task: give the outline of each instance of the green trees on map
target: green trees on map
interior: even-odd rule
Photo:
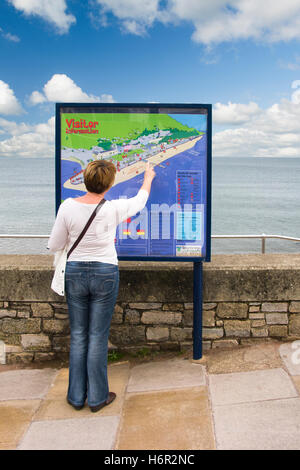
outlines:
[[[121,113],[116,114],[112,113],[99,113],[95,114],[79,113],[67,113],[61,115],[61,145],[65,147],[76,149],[84,148],[89,149],[95,146],[101,147],[105,150],[110,150],[113,144],[118,145],[123,145],[142,137],[150,135],[159,131],[170,131],[169,135],[162,136],[162,142],[168,142],[168,139],[184,138],[201,134],[201,132],[182,124],[167,114]],[[91,134],[67,134],[66,129],[67,125],[66,121],[70,122],[71,119],[78,120],[87,120],[85,121],[96,120],[100,123],[97,127],[99,133]]]
[[[194,136],[203,134],[202,132],[196,131],[198,130],[192,128],[191,130],[187,131],[188,130],[183,130],[176,128],[172,128],[170,129],[166,129],[170,131],[170,134],[162,138],[160,142],[162,143],[166,142],[166,143],[170,141],[171,140],[188,138]]]

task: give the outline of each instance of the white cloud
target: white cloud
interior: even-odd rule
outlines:
[[[47,101],[50,102],[84,102],[88,103],[93,102],[114,102],[114,99],[111,94],[102,94],[99,96],[85,93],[71,78],[64,74],[56,74],[43,86],[43,94],[36,90],[30,95],[29,101],[31,105],[39,104]]]
[[[160,0],[96,0],[96,2],[100,7],[103,20],[103,24],[107,24],[107,19],[106,17],[107,13],[111,13],[120,20],[123,30],[129,33],[140,35],[144,35],[149,27],[156,21],[166,22],[169,17],[168,9],[160,9]]]
[[[18,123],[4,119],[5,118],[0,118],[0,128],[3,134],[18,135],[28,132],[32,130],[32,126],[29,125],[23,122],[24,123]]]
[[[0,81],[0,114],[11,115],[17,115],[22,113],[23,111],[22,107],[15,96],[14,91],[10,88],[8,84],[1,80]]]
[[[292,101],[292,102],[299,105],[300,103],[300,80],[294,80],[292,84],[292,88],[296,90],[292,93],[292,95],[291,99]]]
[[[229,102],[227,105],[220,103],[215,103],[213,114],[215,124],[236,125],[241,124],[246,122],[253,116],[257,115],[261,112],[259,107],[256,103],[252,102],[248,104],[238,104]]]
[[[146,21],[150,23],[152,21],[156,18],[158,13],[160,0],[96,0],[97,2],[102,8],[104,12],[111,10],[114,14],[116,16],[123,19],[131,18],[135,18]]]
[[[213,117],[214,125],[230,126],[226,129],[221,131],[216,131],[213,137],[213,156],[232,156],[241,157],[245,156],[270,157],[300,157],[300,105],[290,100],[284,99],[266,109],[259,108],[257,104],[253,103],[246,104],[234,103],[223,104],[217,103],[214,108],[218,110],[219,114],[213,111]],[[53,116],[47,122],[35,125],[31,125],[23,122],[19,123],[0,118],[0,133],[2,140],[0,140],[0,156],[45,157],[52,157],[54,153],[54,134],[55,120]]]
[[[15,156],[28,157],[53,157],[54,155],[55,118],[51,117],[46,123],[35,125],[29,125],[25,123],[20,123],[12,122],[0,119],[0,131],[3,129],[5,133],[9,133],[11,135],[0,142],[0,156],[6,156],[11,157]]]
[[[221,42],[248,39],[270,42],[287,41],[300,38],[300,0],[287,0],[283,1],[265,0],[162,0],[95,0],[89,4],[89,15],[93,22],[104,26],[109,23],[108,19],[111,14],[120,22],[122,30],[135,35],[143,35],[157,22],[176,25],[183,23],[190,23],[194,29],[192,36],[194,41],[207,45],[216,44]],[[35,15],[54,25],[59,33],[63,34],[68,32],[72,24],[76,22],[75,16],[67,12],[66,0],[8,0],[15,8],[28,16]],[[96,4],[100,11],[100,20],[95,8]],[[293,63],[287,66],[292,67]]]
[[[98,102],[107,103],[115,103],[115,101],[112,95],[110,94],[105,94],[105,93],[100,95],[99,100]]]
[[[16,35],[12,34],[8,32],[5,32],[0,26],[0,34],[7,40],[13,42],[20,42],[20,38]]]
[[[195,30],[192,38],[197,42],[208,44],[241,39],[249,39],[269,41],[292,40],[290,39],[300,38],[300,5],[299,0],[286,0],[283,2],[277,2],[273,0],[231,0],[211,0],[209,3],[204,0],[169,0],[172,9],[177,15],[179,19],[189,20],[194,24]]]
[[[280,67],[280,68],[289,70],[294,71],[296,71],[300,69],[300,56],[298,55],[296,55],[296,56],[292,62],[287,62],[284,60],[279,60],[278,63]]]
[[[28,101],[30,105],[35,105],[40,104],[46,101],[47,101],[46,97],[41,93],[37,91],[33,91],[31,95],[30,96]]]
[[[0,156],[45,157],[50,157],[54,155],[54,124],[55,120],[53,116],[48,122],[35,125],[26,124],[25,122],[19,123],[2,118],[0,118],[0,134],[3,140],[0,140]],[[34,91],[30,96],[28,100],[28,104],[35,105],[50,102],[114,102],[112,95],[103,93],[99,96],[88,94],[81,89],[71,78],[64,74],[55,74],[44,86],[42,92],[38,91]],[[6,114],[16,114],[16,110],[20,107],[11,89],[5,83],[0,81],[0,114],[1,112],[1,97],[5,91],[6,102],[5,106]]]
[[[65,0],[8,0],[15,8],[23,13],[28,16],[32,15],[37,16],[50,23],[54,25],[59,33],[62,34],[67,33],[72,24],[76,23],[76,18],[71,14],[66,13],[67,6]]]
[[[98,98],[84,92],[71,78],[64,74],[56,74],[44,85],[44,93],[48,101],[55,102],[55,101],[78,102],[91,102]]]
[[[261,157],[265,156],[282,157],[295,156],[300,157],[300,106],[292,100],[284,99],[264,110],[258,108],[259,112],[248,115],[247,122],[243,113],[244,105],[237,104],[235,107],[235,114],[231,124],[236,124],[240,119],[241,125],[238,127],[235,126],[222,131],[217,131],[213,137],[213,156],[256,156]],[[225,124],[228,116],[231,116],[232,106],[228,105],[221,105],[224,119],[220,120],[220,114],[214,122],[216,124]],[[241,110],[241,118],[238,117],[239,110]]]
[[[134,34],[142,34],[157,21],[164,23],[171,23],[176,25],[183,22],[189,22],[194,26],[194,32],[192,36],[194,41],[208,45],[225,41],[244,39],[250,39],[274,42],[274,41],[300,39],[300,0],[287,0],[283,1],[265,0],[168,0],[164,2],[157,0],[96,0],[99,5],[104,16],[111,12],[121,23],[124,30]]]
[[[177,11],[179,18],[188,20],[193,22],[195,27],[193,38],[196,42],[207,44],[240,39],[251,39],[269,41],[288,40],[300,37],[299,25],[300,17],[300,5],[298,0],[287,0],[284,2],[275,2],[272,0],[243,0],[214,0],[209,2],[190,0],[170,0],[174,10]]]

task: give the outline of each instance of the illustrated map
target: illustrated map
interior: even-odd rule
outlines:
[[[140,213],[119,225],[116,236],[116,248],[120,258],[159,258],[204,257],[206,248],[205,237],[206,209],[207,114],[168,114],[135,112],[83,113],[61,113],[61,200],[82,195],[86,192],[83,177],[84,170],[90,161],[99,160],[108,160],[114,163],[117,171],[114,185],[105,196],[106,199],[130,198],[136,195],[142,184],[146,163],[150,162],[154,167],[156,174],[146,208]]]

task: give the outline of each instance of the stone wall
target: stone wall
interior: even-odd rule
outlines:
[[[203,310],[203,349],[232,347],[275,338],[283,340],[300,339],[300,255],[266,255],[214,256],[212,263],[204,263]],[[119,350],[137,351],[144,348],[160,350],[181,350],[192,347],[193,321],[193,280],[191,263],[120,263],[120,289],[110,331],[110,342]],[[0,340],[5,341],[8,362],[22,361],[45,360],[67,356],[69,349],[69,333],[68,311],[64,299],[51,291],[50,286],[53,271],[51,266],[52,258],[48,256],[21,256],[0,256]]]

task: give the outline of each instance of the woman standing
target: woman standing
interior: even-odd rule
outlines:
[[[118,262],[115,244],[116,229],[118,224],[142,210],[146,204],[155,173],[148,163],[145,171],[143,185],[134,198],[105,201],[81,241],[68,258],[66,269],[66,297],[68,306],[71,332],[69,369],[69,384],[67,398],[68,403],[78,410],[84,406],[86,398],[92,412],[96,412],[113,401],[116,395],[108,390],[107,367],[108,340],[110,325],[118,292],[119,282]],[[96,206],[103,200],[106,193],[113,185],[117,168],[109,161],[100,160],[89,163],[84,173],[84,180],[87,192],[84,196],[76,198],[68,198],[60,206],[49,240],[48,247],[51,252],[62,250],[66,245],[68,250],[77,239]]]

